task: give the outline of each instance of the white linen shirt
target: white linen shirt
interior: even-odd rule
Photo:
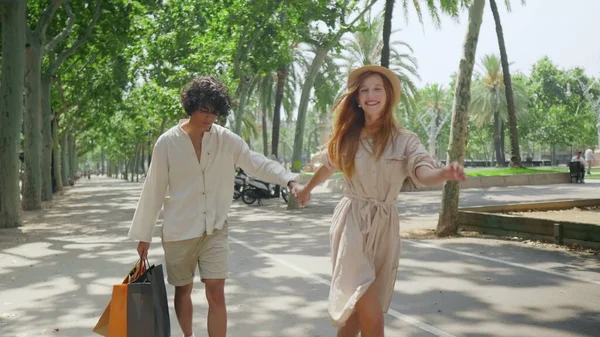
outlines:
[[[587,149],[585,152],[585,161],[593,161],[594,159],[593,151],[591,149]]]
[[[129,231],[129,237],[135,241],[151,242],[153,230],[156,224],[161,207],[164,203],[162,234],[162,240],[166,242],[183,240],[200,237],[206,232],[210,236],[214,229],[221,229],[227,219],[227,214],[232,202],[234,185],[234,165],[238,166],[259,179],[284,186],[291,180],[295,179],[298,174],[286,172],[282,165],[266,158],[261,154],[251,151],[246,143],[242,138],[225,128],[215,124],[203,136],[200,162],[198,161],[192,142],[188,135],[181,127],[181,122],[159,137],[154,147],[151,163]]]

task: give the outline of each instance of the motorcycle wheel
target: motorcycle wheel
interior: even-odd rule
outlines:
[[[257,201],[258,196],[257,193],[254,189],[245,189],[241,194],[241,198],[244,203],[248,205],[250,205]]]
[[[241,194],[237,189],[234,189],[233,198],[234,200],[238,200],[240,198]]]
[[[287,189],[282,189],[281,191],[281,195],[283,199],[286,202],[284,203],[288,203],[288,194]]]

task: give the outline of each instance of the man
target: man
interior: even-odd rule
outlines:
[[[227,214],[231,205],[234,185],[234,164],[262,180],[284,185],[295,191],[298,187],[294,180],[296,174],[289,173],[279,164],[249,150],[248,145],[237,135],[214,123],[218,117],[227,115],[230,108],[230,99],[227,88],[213,76],[196,78],[181,91],[181,105],[190,118],[182,121],[159,137],[153,150],[152,161],[129,232],[129,237],[139,242],[137,249],[141,259],[146,259],[159,211],[164,204],[162,239],[168,283],[175,286],[174,305],[179,324],[185,337],[194,336],[192,329],[192,307],[191,295],[196,266],[198,266],[201,280],[205,285],[205,292],[209,307],[208,318],[208,336],[213,337],[225,337],[227,328],[227,318],[224,294],[224,286],[228,273],[228,259],[229,255]]]
[[[585,159],[587,166],[587,174],[590,175],[591,173],[591,169],[594,158],[593,151],[591,148],[588,148],[585,152]]]
[[[582,164],[586,164],[585,163],[582,152],[580,151],[576,153],[578,154],[572,158],[571,162],[581,162]]]

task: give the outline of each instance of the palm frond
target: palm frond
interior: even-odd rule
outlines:
[[[249,113],[245,113],[243,117],[242,118],[242,138],[247,139],[251,139],[257,137],[259,133],[259,128],[256,122],[256,118],[253,114]]]
[[[500,57],[495,55],[485,55],[478,65],[480,69],[477,74],[477,78],[472,89],[470,108],[470,115],[473,122],[479,127],[493,123],[495,113],[498,112],[501,120],[505,122],[508,120],[508,112],[502,68]],[[514,82],[512,85],[513,96],[518,120],[524,121],[529,118],[527,107],[528,99],[527,89],[520,82]]]

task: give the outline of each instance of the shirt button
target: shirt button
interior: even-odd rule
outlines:
[[[204,212],[204,215],[206,215],[206,212]]]

